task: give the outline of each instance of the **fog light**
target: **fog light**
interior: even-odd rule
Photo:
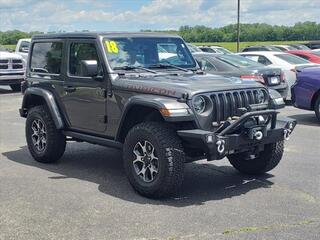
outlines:
[[[207,143],[212,143],[213,141],[213,136],[211,135],[207,135]]]
[[[265,120],[263,116],[261,115],[259,115],[258,118],[258,124],[261,125],[265,123]]]
[[[293,123],[291,121],[288,127],[291,131],[294,127]]]

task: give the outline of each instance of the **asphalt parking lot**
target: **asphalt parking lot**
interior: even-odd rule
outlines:
[[[180,192],[170,199],[156,201],[144,198],[136,194],[129,185],[122,168],[121,155],[118,151],[85,143],[69,143],[65,154],[59,163],[46,165],[35,162],[27,151],[24,135],[24,119],[19,117],[18,112],[22,97],[19,93],[13,93],[7,88],[0,88],[0,239],[112,239],[309,239],[320,239],[320,125],[316,120],[313,112],[304,111],[288,106],[280,112],[284,115],[298,119],[298,125],[290,140],[286,144],[285,154],[279,166],[268,174],[257,178],[241,175],[231,167],[227,160],[212,162],[203,161],[187,164],[184,183]]]

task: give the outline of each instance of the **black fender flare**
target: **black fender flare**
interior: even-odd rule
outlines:
[[[121,131],[121,130],[126,120],[127,114],[129,110],[136,106],[139,106],[148,107],[158,111],[161,115],[160,109],[187,109],[190,107],[184,102],[179,102],[176,98],[172,98],[163,96],[153,95],[135,95],[131,97],[130,97],[124,106],[123,109],[121,117],[116,136],[116,139],[120,139]],[[194,115],[192,114],[188,114],[190,115],[175,117],[169,117],[163,116],[164,120],[169,122],[180,121],[190,121],[194,120]]]
[[[24,95],[22,103],[22,107],[20,110],[20,115],[23,117],[27,117],[27,113],[28,107],[30,103],[30,98],[33,96],[38,96],[44,99],[53,119],[57,129],[63,129],[64,127],[64,122],[57,104],[55,99],[53,93],[48,90],[42,88],[32,87],[28,87],[24,93]]]

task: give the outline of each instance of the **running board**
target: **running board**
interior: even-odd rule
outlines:
[[[100,137],[94,136],[76,132],[70,131],[63,131],[63,134],[70,137],[84,141],[89,143],[96,144],[104,146],[109,147],[120,149],[122,149],[123,145],[121,142],[116,141]]]

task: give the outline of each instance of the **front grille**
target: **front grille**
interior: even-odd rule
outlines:
[[[228,119],[228,118],[239,114],[238,108],[246,108],[250,106],[248,105],[255,104],[259,104],[258,93],[259,89],[252,89],[248,90],[241,90],[233,91],[219,92],[211,94],[210,97],[213,103],[213,112],[212,114],[213,118],[213,122],[217,122],[219,123]],[[265,94],[267,96],[266,90],[262,90]]]
[[[0,62],[0,69],[23,69],[23,63],[21,59],[1,59]]]

